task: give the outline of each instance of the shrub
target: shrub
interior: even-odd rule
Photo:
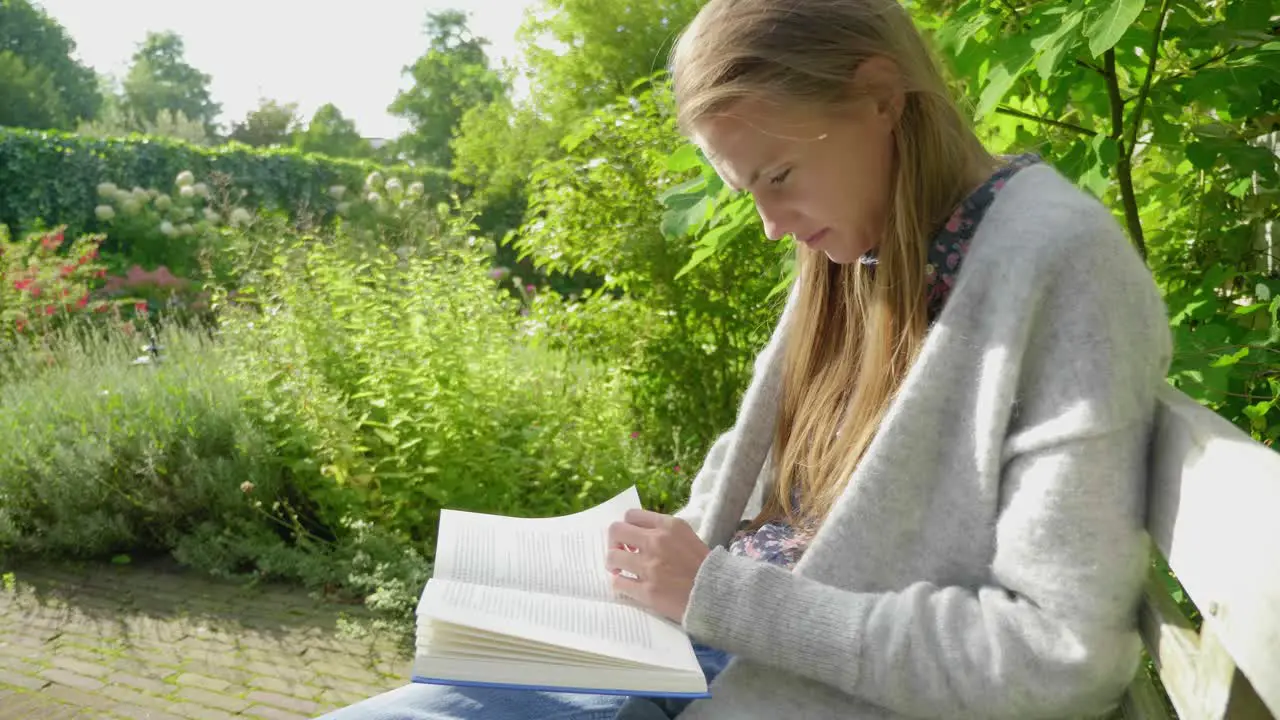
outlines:
[[[114,552],[170,549],[183,534],[207,524],[231,528],[260,514],[250,503],[251,497],[271,505],[285,489],[270,446],[240,407],[240,389],[219,372],[220,358],[206,339],[180,330],[163,333],[164,361],[152,366],[136,366],[136,339],[123,333],[84,333],[68,329],[40,345],[34,356],[20,345],[8,358],[0,391],[0,517],[0,548],[23,552],[92,557]]]
[[[447,224],[435,244],[393,249],[349,240],[344,231],[334,236],[289,236],[284,228],[259,227],[228,247],[247,268],[238,296],[224,311],[221,335],[237,385],[245,388],[254,416],[271,430],[276,453],[315,500],[327,526],[342,527],[346,517],[357,517],[420,541],[433,537],[440,506],[519,514],[557,514],[585,508],[634,483],[651,495],[661,492],[664,474],[650,464],[635,441],[620,373],[581,362],[533,342],[536,332],[521,322],[513,300],[496,290],[483,257],[457,224]],[[250,259],[249,248],[262,247],[274,233],[280,240],[265,261]]]
[[[93,212],[98,204],[97,186],[110,181],[123,188],[167,187],[184,170],[206,179],[216,173],[228,176],[236,188],[246,191],[244,206],[268,210],[325,215],[332,213],[338,202],[326,194],[332,185],[358,187],[369,173],[381,169],[372,162],[332,158],[286,149],[257,149],[235,143],[211,148],[176,141],[142,136],[102,139],[57,132],[37,132],[0,127],[0,221],[16,231],[37,220],[67,225],[72,234],[101,228]],[[447,194],[449,186],[445,172],[427,168],[400,168],[395,171],[405,183],[423,182],[426,196],[438,198]]]
[[[45,335],[66,324],[70,317],[104,309],[104,303],[91,302],[91,290],[99,281],[105,271],[99,260],[100,237],[85,236],[68,243],[62,228],[46,232],[29,233],[18,241],[11,241],[7,229],[0,224],[0,350],[17,338]]]

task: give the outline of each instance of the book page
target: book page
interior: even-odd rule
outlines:
[[[699,666],[688,637],[678,625],[631,605],[608,603],[436,579],[428,582],[419,606],[419,621],[449,623],[586,652],[662,667],[696,670]]]
[[[605,503],[576,514],[550,518],[518,518],[451,510],[441,512],[434,575],[438,579],[609,602],[617,602],[605,564],[608,525],[624,517],[626,510],[641,507],[636,489],[632,487]]]

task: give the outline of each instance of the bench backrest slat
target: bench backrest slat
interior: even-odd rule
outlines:
[[[1173,388],[1163,388],[1153,441],[1147,524],[1149,535],[1205,618],[1199,633],[1182,617],[1159,576],[1149,581],[1142,615],[1142,634],[1170,697],[1183,720],[1280,717],[1280,521],[1280,455],[1253,440],[1224,419]],[[1142,690],[1134,689],[1128,703]]]

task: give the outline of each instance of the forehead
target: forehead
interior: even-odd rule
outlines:
[[[692,129],[692,141],[699,146],[720,175],[730,185],[742,187],[749,183],[753,174],[770,169],[769,165],[786,161],[787,157],[824,136],[829,121],[822,114],[798,105],[745,98],[715,114],[696,122]]]

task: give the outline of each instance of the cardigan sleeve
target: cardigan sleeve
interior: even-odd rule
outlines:
[[[1118,236],[1072,249],[1083,254],[1049,279],[1039,306],[1019,311],[1031,314],[1020,361],[1010,368],[1018,374],[1019,407],[1005,435],[994,548],[988,581],[977,586],[948,586],[919,582],[887,592],[856,592],[715,548],[699,570],[683,622],[692,638],[743,658],[820,682],[900,714],[923,718],[1011,718],[1060,717],[1108,709],[1133,675],[1140,647],[1132,621],[1148,557],[1142,525],[1143,481],[1156,392],[1166,373],[1170,349],[1163,307],[1146,270]]]

